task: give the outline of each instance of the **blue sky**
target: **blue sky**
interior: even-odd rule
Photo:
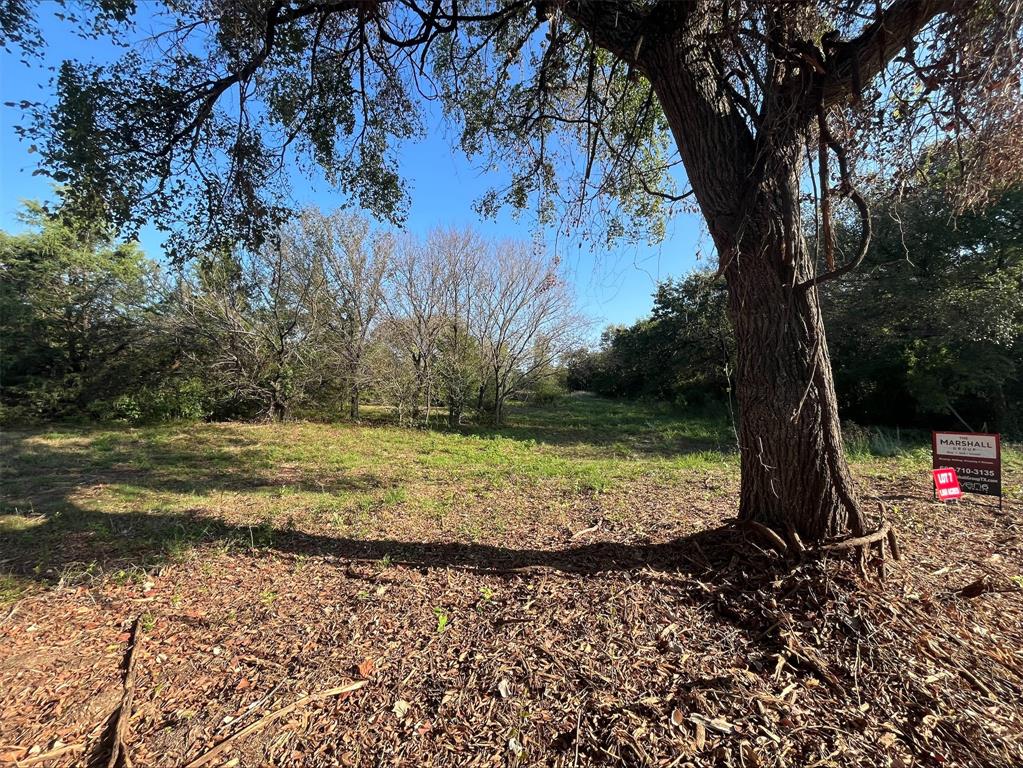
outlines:
[[[651,295],[658,280],[686,274],[698,265],[706,266],[706,257],[698,263],[696,251],[711,252],[698,215],[679,213],[669,225],[667,239],[658,245],[625,245],[611,252],[596,252],[589,246],[545,233],[545,239],[560,255],[568,278],[573,284],[582,310],[596,321],[595,333],[607,323],[629,323],[649,313],[652,305]],[[405,227],[414,233],[424,233],[435,225],[472,225],[492,237],[530,239],[534,236],[528,218],[518,221],[506,210],[495,220],[480,219],[472,205],[494,183],[453,147],[453,132],[436,111],[427,111],[427,139],[401,147],[401,167],[411,191],[411,206]],[[52,100],[50,67],[69,57],[89,61],[107,61],[119,52],[110,42],[83,40],[54,18],[41,19],[48,48],[44,60],[27,67],[18,52],[0,52],[0,102],[27,100]],[[16,215],[23,199],[51,199],[52,184],[45,176],[33,176],[35,158],[13,131],[21,117],[18,110],[2,106],[0,129],[0,228],[13,232],[23,228]],[[298,175],[293,191],[298,202],[331,210],[346,201],[321,178],[308,179]],[[145,254],[158,259],[162,256],[162,236],[150,228],[140,233]]]

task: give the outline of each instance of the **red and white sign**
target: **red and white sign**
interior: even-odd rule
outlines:
[[[1001,497],[1001,472],[1000,435],[992,433],[932,432],[932,469],[953,468],[959,480],[962,492],[997,496]]]
[[[951,468],[942,468],[933,470],[933,474],[935,486],[938,498],[943,501],[960,498],[962,494],[957,474],[955,470]]]

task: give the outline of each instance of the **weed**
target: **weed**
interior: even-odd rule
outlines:
[[[27,582],[12,575],[0,574],[0,605],[4,605],[15,602],[27,592],[28,586]]]
[[[449,616],[443,607],[435,607],[433,610],[437,620],[437,624],[436,631],[438,634],[443,633],[447,630],[449,622]]]
[[[388,489],[383,493],[382,502],[385,506],[395,506],[405,502],[408,498],[407,490],[403,487],[393,487]]]

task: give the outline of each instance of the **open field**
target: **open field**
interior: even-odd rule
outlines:
[[[984,500],[949,509],[930,501],[928,447],[909,443],[889,458],[857,453],[853,465],[864,495],[890,504],[906,557],[887,564],[887,580],[863,582],[846,562],[786,563],[722,524],[734,515],[739,473],[727,422],[682,416],[661,408],[579,397],[513,413],[508,428],[454,432],[396,429],[378,412],[364,425],[179,424],[147,428],[61,427],[4,434],[0,543],[0,764],[106,765],[132,625],[138,619],[137,679],[128,745],[135,766],[180,766],[301,697],[365,679],[365,687],[305,703],[230,744],[209,765],[384,765],[1017,766],[1023,764],[1023,456],[1007,450],[1004,512]]]

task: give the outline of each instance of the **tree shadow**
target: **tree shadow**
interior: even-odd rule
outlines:
[[[137,513],[111,514],[75,507],[40,519],[37,524],[23,531],[7,532],[1,536],[6,554],[4,568],[43,581],[51,581],[72,564],[94,563],[103,570],[130,567],[156,568],[186,548],[227,546],[254,553],[271,552],[306,557],[323,557],[339,562],[381,562],[413,568],[470,570],[490,574],[512,574],[537,568],[582,574],[649,569],[657,571],[717,570],[727,563],[708,554],[709,549],[716,551],[737,533],[731,528],[716,528],[664,543],[628,544],[605,542],[550,548],[508,547],[481,543],[362,538],[320,534],[285,528],[230,524],[202,513]],[[40,569],[36,558],[47,549],[46,568]],[[45,542],[59,546],[36,546]]]
[[[71,444],[58,450],[39,439],[37,432],[7,432],[0,443],[0,482],[3,488],[1,512],[13,508],[46,510],[68,497],[74,490],[86,485],[111,485],[169,493],[207,495],[215,493],[253,491],[286,488],[291,491],[335,494],[368,492],[392,487],[393,483],[376,473],[336,470],[327,475],[296,467],[276,464],[266,446],[252,438],[238,434],[218,436],[218,442],[227,446],[184,447],[161,440],[137,439],[113,441],[101,436],[92,440],[87,430],[80,431],[84,445],[76,445],[76,430],[71,430]]]
[[[32,432],[6,433],[0,453],[3,463],[0,520],[0,569],[44,582],[73,578],[68,569],[77,568],[86,576],[115,569],[156,567],[198,546],[235,547],[358,562],[383,560],[419,568],[454,568],[499,573],[540,567],[579,574],[638,569],[668,570],[708,562],[700,548],[718,535],[714,531],[669,543],[638,545],[606,543],[547,548],[506,547],[480,543],[434,542],[335,536],[273,525],[266,521],[249,524],[230,522],[198,506],[180,511],[164,508],[137,509],[152,501],[149,492],[200,496],[280,488],[315,491],[331,497],[386,490],[394,483],[372,473],[333,471],[326,478],[307,470],[286,471],[267,463],[257,439],[237,434],[217,436],[216,445],[184,445],[179,438],[114,440],[84,430],[58,446]],[[82,503],[82,494],[93,488],[115,491],[125,510],[93,508]]]

